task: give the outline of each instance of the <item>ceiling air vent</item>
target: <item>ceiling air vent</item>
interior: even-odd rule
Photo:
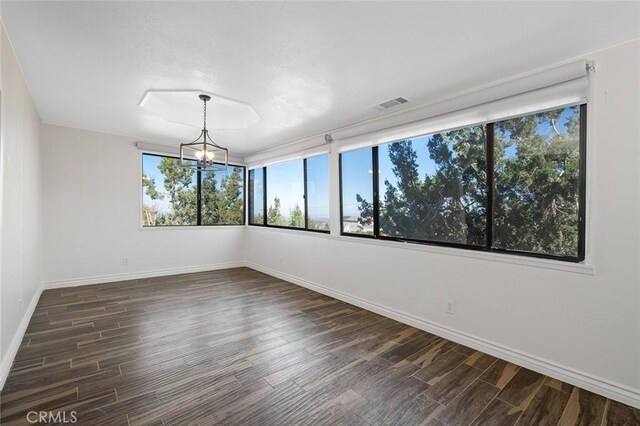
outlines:
[[[397,97],[397,98],[386,101],[376,106],[379,108],[384,109],[388,109],[397,105],[403,104],[409,102],[409,100],[405,98],[401,97]]]

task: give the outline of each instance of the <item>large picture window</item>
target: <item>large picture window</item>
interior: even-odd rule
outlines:
[[[180,167],[179,158],[149,154],[142,154],[142,182],[143,192],[142,221],[144,227],[171,226],[230,225],[244,225],[244,167],[229,165],[225,172],[202,172]]]
[[[329,232],[329,196],[328,155],[320,155],[309,158],[278,163],[249,171],[250,213],[250,224],[273,227],[300,229],[322,232]]]
[[[340,162],[341,186],[342,234],[514,253],[576,262],[584,260],[584,248],[586,136],[586,105],[578,105],[512,118],[507,120],[421,136],[369,148],[341,153]]]

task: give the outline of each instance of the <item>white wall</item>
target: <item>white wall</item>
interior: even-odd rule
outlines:
[[[135,140],[130,138],[43,124],[41,135],[43,146],[43,236],[44,252],[43,271],[45,286],[54,286],[111,281],[146,276],[236,266],[244,260],[242,245],[245,228],[241,226],[156,229],[144,229],[140,228],[141,206],[141,153],[134,145]],[[125,256],[129,264],[123,266]]]
[[[592,267],[564,266],[555,261],[521,260],[509,264],[510,255],[474,254],[452,249],[409,248],[401,243],[377,243],[355,238],[249,227],[246,236],[247,260],[251,266],[395,317],[573,383],[640,407],[640,167],[640,42],[636,41],[589,55],[596,65],[588,119],[589,205],[588,259]],[[445,299],[455,299],[457,311],[455,315],[445,314]],[[337,180],[333,169],[332,184],[333,200],[337,200]],[[337,221],[339,212],[334,207],[332,220]]]
[[[0,116],[0,172],[0,215],[1,219],[0,234],[1,248],[0,253],[0,352],[1,358],[0,385],[3,383],[33,309],[40,293],[42,249],[41,204],[41,164],[39,134],[40,120],[12,48],[2,25],[0,23],[0,49],[1,61],[0,84],[1,97]]]

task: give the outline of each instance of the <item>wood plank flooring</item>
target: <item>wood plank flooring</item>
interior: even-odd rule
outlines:
[[[307,425],[640,425],[640,411],[351,305],[246,268],[233,269],[45,291],[40,299],[1,395],[1,424],[26,424],[29,411],[75,414],[78,424],[139,425]]]

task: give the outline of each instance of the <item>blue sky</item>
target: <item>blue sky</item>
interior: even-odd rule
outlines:
[[[308,215],[310,219],[328,220],[329,216],[329,155],[321,155],[307,158],[307,179]]]
[[[267,195],[268,207],[272,205],[275,196],[279,196],[281,203],[281,214],[288,219],[290,212],[297,204],[304,213],[304,172],[303,159],[267,165]],[[329,190],[328,155],[321,155],[307,158],[307,177],[309,214],[310,218],[328,219],[329,213]]]
[[[283,217],[287,219],[290,217],[289,213],[297,204],[304,212],[304,183],[303,160],[295,160],[286,162],[274,164],[267,167],[267,208],[272,207],[275,197],[279,198],[281,202],[281,206],[280,211]]]

